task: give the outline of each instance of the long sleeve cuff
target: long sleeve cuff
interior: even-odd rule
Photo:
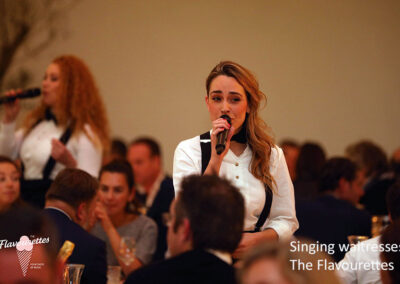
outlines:
[[[273,229],[278,235],[280,240],[286,240],[291,238],[294,232],[298,229],[299,226],[296,218],[296,222],[284,220],[279,220],[273,221],[266,226],[264,230],[267,229]]]

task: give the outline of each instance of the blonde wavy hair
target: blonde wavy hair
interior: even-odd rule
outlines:
[[[53,110],[58,122],[58,124],[65,127],[69,122],[73,128],[73,136],[83,132],[89,137],[96,146],[103,148],[103,151],[108,151],[110,142],[109,133],[109,125],[104,105],[93,77],[87,65],[80,59],[71,55],[64,55],[54,59],[52,62],[58,66],[60,70],[60,91],[56,108]],[[24,123],[23,127],[27,132],[31,131],[38,121],[44,118],[47,106],[42,102],[38,107],[28,114]],[[97,137],[88,132],[84,125],[89,125],[91,130]]]
[[[259,117],[259,111],[262,103],[266,104],[266,97],[264,93],[260,91],[258,82],[253,74],[249,70],[234,62],[230,61],[223,61],[216,65],[206,79],[206,85],[207,95],[209,95],[211,82],[218,76],[223,75],[234,78],[245,90],[248,104],[250,111],[247,115],[246,125],[247,137],[247,141],[253,153],[250,168],[251,173],[262,182],[267,185],[273,190],[274,180],[270,172],[270,160],[271,150],[275,145],[272,136],[268,135],[269,128],[265,122]]]

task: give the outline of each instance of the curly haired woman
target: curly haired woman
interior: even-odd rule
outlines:
[[[13,159],[19,158],[23,165],[23,177],[21,185],[21,194],[23,199],[39,207],[43,207],[45,194],[55,176],[65,167],[78,168],[84,170],[97,177],[101,165],[102,155],[109,147],[109,128],[105,108],[91,72],[82,60],[74,56],[64,55],[54,59],[45,72],[42,83],[42,97],[40,105],[28,114],[21,129],[16,131],[16,121],[20,108],[18,100],[4,105],[4,115],[0,129],[0,154],[6,155]],[[12,90],[5,94],[11,96],[20,92]]]

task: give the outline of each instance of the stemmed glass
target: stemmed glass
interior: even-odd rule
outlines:
[[[356,245],[358,243],[368,239],[368,236],[355,235],[351,235],[347,237],[350,245]]]
[[[135,245],[136,245],[135,241],[133,237],[128,237],[124,236],[126,237],[122,237],[120,242],[119,249],[119,257],[122,262],[127,266],[128,266],[134,261],[135,255]]]

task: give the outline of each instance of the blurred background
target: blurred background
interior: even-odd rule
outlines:
[[[261,115],[271,128],[277,142],[284,138],[292,138],[300,142],[308,140],[321,142],[329,156],[343,154],[346,146],[361,139],[372,139],[390,155],[400,144],[398,117],[400,102],[400,0],[344,0],[326,1],[312,0],[296,1],[264,0],[232,1],[144,0],[71,0],[49,1],[1,0],[0,5],[1,32],[0,79],[2,93],[13,86],[22,88],[40,86],[45,69],[52,59],[61,54],[73,54],[83,59],[89,66],[94,75],[106,105],[113,135],[129,141],[138,136],[147,135],[155,137],[162,146],[166,171],[171,172],[174,149],[181,140],[193,137],[212,127],[205,104],[205,79],[213,67],[221,60],[235,60],[255,73],[268,102]],[[23,101],[23,106],[26,111],[35,106],[35,100]]]

